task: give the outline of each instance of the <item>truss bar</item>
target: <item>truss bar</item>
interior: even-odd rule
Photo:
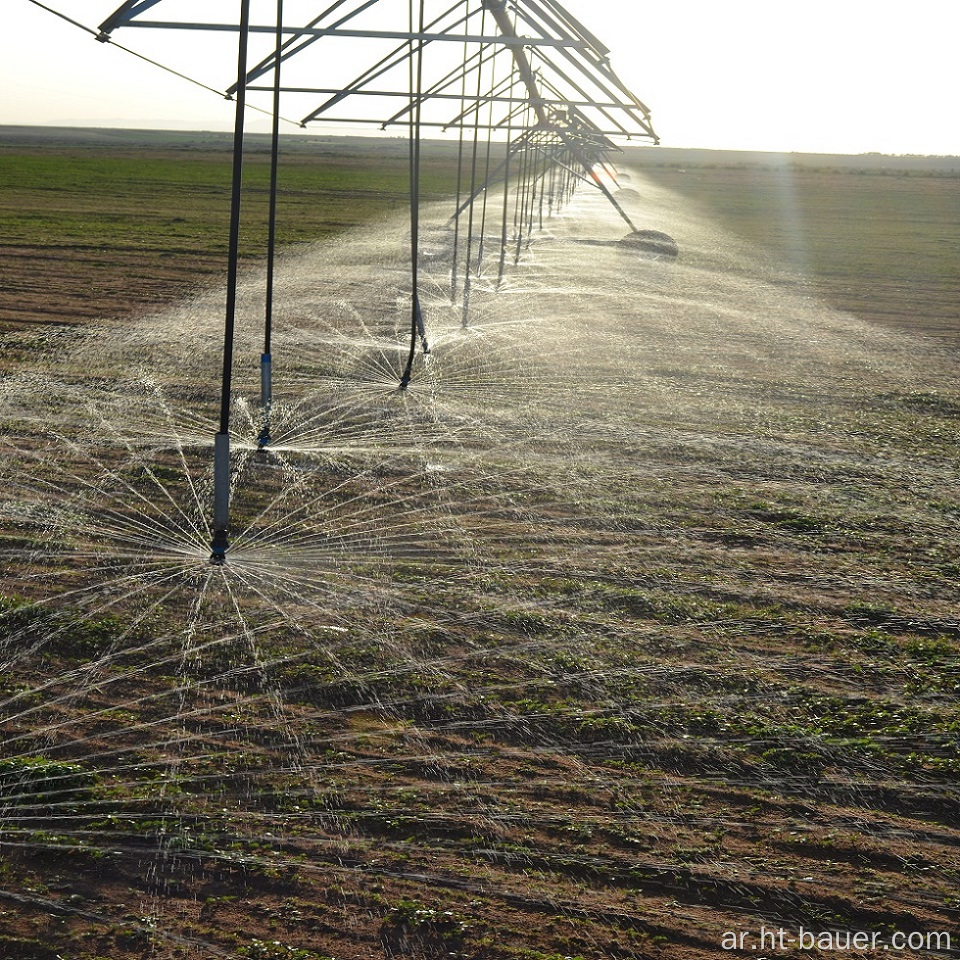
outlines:
[[[643,130],[647,129],[646,125],[636,117],[630,105],[618,102],[611,107],[601,102],[593,101],[582,102],[569,100],[564,101],[569,121],[575,121],[583,127],[592,131],[596,125],[577,108],[584,106],[596,108],[604,118],[608,120],[618,128],[620,136],[630,136],[629,130],[612,115],[609,110],[619,110],[640,126]],[[559,88],[547,79],[542,78],[542,84],[549,92],[558,97],[564,96]],[[568,80],[571,86],[583,96],[587,95],[578,85]],[[556,68],[560,75],[566,79],[563,73]],[[612,144],[608,142],[607,147],[612,148]]]
[[[490,45],[482,45],[473,57],[438,81],[430,88],[422,93],[416,102],[420,104],[430,99],[454,99],[463,101],[464,98],[456,94],[441,95],[440,91],[450,86],[463,76],[469,75],[474,69],[481,71],[485,65],[492,64],[496,57],[505,48],[499,47],[489,58],[484,55],[491,49]],[[384,129],[391,124],[397,121],[415,106],[412,101],[411,104],[386,120],[383,125]],[[468,66],[473,59],[477,60],[475,67]]]
[[[156,5],[161,0],[128,0],[99,26],[102,33],[109,33],[120,25],[125,25],[142,12]]]
[[[542,0],[543,5],[552,11],[557,18],[562,21],[567,30],[571,30],[590,43],[599,56],[606,58],[610,55],[610,50],[578,20],[574,17],[556,0]],[[533,7],[537,6],[536,0],[525,0],[528,6]]]
[[[300,52],[321,38],[317,36],[305,36],[302,31],[298,31],[294,36],[281,43],[280,48],[272,54],[267,57],[248,74],[246,80],[248,84],[253,80],[257,79],[271,69],[273,62],[277,59],[285,60]],[[353,17],[376,4],[379,0],[367,0],[360,7],[330,25],[334,28],[340,27],[345,23],[349,22]],[[307,29],[315,27],[325,18],[341,7],[347,0],[337,0],[332,5],[307,25]],[[277,27],[282,36],[283,30],[282,25]],[[236,85],[228,92],[234,92]],[[292,46],[296,49],[287,49]]]
[[[356,117],[322,117],[322,123],[351,123],[382,126],[383,121],[379,119]],[[422,121],[420,127],[444,130],[450,129],[451,123]],[[506,122],[506,118],[492,125],[481,123],[478,129],[485,130],[502,130]],[[522,109],[527,103],[526,99],[522,100],[518,109]],[[471,123],[470,130],[474,127]]]
[[[569,49],[558,47],[559,53],[564,57],[599,90],[610,99],[615,99],[616,95],[611,86],[625,96],[644,115],[642,120],[634,115],[633,119],[641,125],[654,140],[658,139],[649,124],[649,110],[620,80],[610,66],[606,56],[598,57],[590,44],[581,42],[577,47],[585,62],[579,62]],[[545,28],[530,11],[537,5],[535,0],[528,9],[518,6],[518,15],[528,25],[542,34]],[[543,56],[544,61],[566,81],[586,97],[590,96],[559,69],[556,63],[547,56]],[[504,0],[487,0],[492,3],[502,3]],[[609,115],[607,119],[617,123]],[[622,135],[629,135],[625,129]]]
[[[651,136],[656,137],[649,125],[650,111],[622,82],[610,66],[607,57],[587,56],[592,52],[590,44],[580,44],[578,48],[586,63],[579,62],[567,49],[557,48],[562,55],[608,97],[615,98],[610,86],[628,98],[643,115],[642,125],[649,130]],[[525,9],[519,12],[527,24],[542,32],[543,28]],[[559,73],[559,68],[548,58],[544,59]]]
[[[541,32],[545,29],[562,34],[575,35],[587,45],[584,51],[585,59],[595,67],[606,62],[609,52],[593,35],[585,36],[570,25],[560,22],[534,0],[524,0],[524,9],[519,12],[519,16],[528,24]],[[539,17],[541,23],[534,17]]]
[[[470,73],[475,69],[479,70],[485,65],[492,62],[502,51],[502,47],[496,50],[491,56],[486,56],[491,46],[483,45],[460,64],[435,83],[425,92],[424,96],[435,96],[440,90],[444,89]]]
[[[479,110],[483,103],[483,99],[475,96],[469,96],[462,98],[461,104],[470,103],[470,106],[464,109],[448,123],[448,126],[453,126],[462,122],[469,115]],[[512,85],[509,77],[503,81],[495,85],[485,96],[499,96],[503,89],[511,89],[511,96],[507,102],[518,104],[527,103],[526,99],[521,97],[512,96]]]
[[[547,116],[540,98],[535,76],[529,59],[523,47],[513,44],[512,51],[521,82],[526,86],[529,94],[530,103],[536,114],[539,121],[543,124],[547,124]],[[506,0],[484,0],[484,6],[492,15],[500,31],[504,42],[518,39],[514,26],[506,10]]]
[[[519,114],[523,113],[530,102],[524,97],[512,111],[509,111],[507,115],[496,124],[496,128],[503,129],[505,125],[510,130],[512,122]]]
[[[619,103],[598,103],[593,100],[569,100],[563,98],[539,97],[546,107],[605,107],[611,110],[631,110],[627,104]],[[510,97],[486,93],[478,97],[469,95],[465,98],[468,102],[482,105],[486,103],[527,103],[527,97],[518,94]],[[351,90],[349,95],[360,97],[391,97],[404,100],[410,100],[410,94],[404,90]],[[324,94],[341,92],[341,87],[281,87],[282,93],[315,93]],[[424,93],[423,100],[463,100],[459,93]],[[246,89],[256,93],[273,93],[273,86],[253,86]],[[391,116],[391,121],[398,118]],[[455,77],[453,82],[461,78]],[[556,95],[556,90],[550,91]]]
[[[336,28],[284,28],[282,32],[317,37],[331,36],[367,39],[390,39],[410,41],[432,41],[498,44],[520,47],[541,47],[586,49],[588,45],[579,40],[552,38],[511,37],[466,34],[432,33],[427,32],[377,31],[348,30]],[[237,33],[237,24],[221,24],[174,21],[170,22],[133,20],[124,25],[131,27]],[[251,25],[249,33],[276,33],[276,27],[265,25]]]
[[[569,112],[572,127],[572,121],[576,121],[579,126],[580,132],[584,135],[595,136],[595,125],[575,107],[571,106]],[[608,149],[612,149],[614,145],[609,140],[604,143],[596,145]]]
[[[411,56],[410,43],[403,43],[370,67],[343,88],[334,92],[335,96],[328,100],[304,119],[304,123],[317,118],[322,113],[343,100],[352,93],[398,66]],[[461,5],[462,0],[458,0],[454,5],[430,23],[426,29],[432,29]],[[457,27],[467,23],[472,15],[468,13],[450,26]]]
[[[553,71],[577,93],[586,99],[590,99],[589,94],[579,83],[569,76],[548,57],[543,57],[544,61],[548,64]],[[620,129],[618,135],[627,136],[630,132],[624,127],[602,107],[595,105],[600,114],[607,120]],[[630,112],[630,105],[620,102],[618,108],[629,114],[632,120],[637,123],[647,132],[649,126]],[[606,89],[592,76],[585,74],[598,88],[610,98],[614,100],[614,95]],[[572,57],[567,58],[583,73],[583,67]],[[554,93],[558,93],[557,87],[550,85]]]
[[[454,68],[432,86],[428,92],[432,95],[454,82],[463,81],[475,69],[481,69],[483,65],[493,59],[492,57],[485,60],[485,56],[490,48],[488,45],[484,45],[468,56],[465,54],[463,63]],[[466,95],[461,92],[460,99],[467,99]],[[499,49],[493,56],[495,57],[500,51]]]

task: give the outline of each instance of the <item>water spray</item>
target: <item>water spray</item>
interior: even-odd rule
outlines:
[[[230,409],[237,285],[241,185],[244,142],[243,119],[249,92],[273,93],[273,125],[265,334],[260,359],[261,449],[271,444],[272,372],[271,332],[273,305],[279,119],[281,94],[323,93],[325,100],[298,123],[370,122],[384,129],[406,117],[411,127],[411,253],[412,279],[409,352],[398,382],[402,391],[410,385],[417,347],[430,354],[418,281],[421,136],[426,127],[460,127],[462,160],[465,117],[473,128],[469,200],[457,206],[451,278],[452,297],[463,299],[463,326],[468,324],[472,274],[482,271],[489,187],[502,175],[504,193],[497,286],[502,284],[508,245],[516,260],[538,226],[570,197],[577,182],[592,181],[631,228],[626,244],[649,253],[651,243],[660,255],[668,255],[671,241],[638,229],[597,173],[608,149],[615,149],[608,137],[643,137],[658,143],[647,108],[623,85],[610,66],[608,49],[556,0],[452,0],[437,17],[426,18],[427,0],[410,0],[408,24],[381,23],[376,30],[363,29],[366,10],[391,6],[378,0],[338,0],[302,26],[283,25],[283,0],[277,0],[276,24],[251,24],[251,0],[240,0],[240,22],[152,20],[146,12],[167,6],[160,0],[125,0],[95,35],[106,42],[120,26],[239,33],[238,81],[224,95],[235,100],[234,161],[220,420],[214,455],[214,516],[210,560],[222,564],[227,553],[230,504]],[[292,56],[301,58],[321,40],[323,48],[354,38],[393,39],[399,45],[340,89],[281,86],[281,63]],[[392,108],[372,116],[340,115],[339,105],[365,98],[403,97],[408,105],[398,113]],[[462,62],[452,68],[441,56],[442,69],[435,78],[426,73],[425,48],[446,42],[464,46]],[[249,37],[276,33],[275,48],[251,70],[246,63]],[[491,138],[506,134],[506,160],[491,173]],[[501,53],[511,60],[510,76],[502,80],[492,63]],[[482,163],[486,180],[479,184],[479,130],[485,130],[488,139]],[[434,116],[449,101],[458,102],[457,116]],[[459,235],[459,216],[468,208],[466,239]],[[273,69],[273,83],[257,87],[257,80]],[[514,236],[508,238],[508,211],[513,207]],[[410,69],[406,84],[400,79],[404,66]],[[480,237],[474,237],[474,222],[480,223]],[[465,266],[458,292],[458,268]],[[462,162],[457,176],[465,182]]]

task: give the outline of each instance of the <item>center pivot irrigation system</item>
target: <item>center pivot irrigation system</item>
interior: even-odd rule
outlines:
[[[459,135],[458,197],[450,223],[452,238],[451,301],[463,303],[463,325],[468,325],[471,284],[481,271],[486,247],[499,247],[496,269],[499,287],[508,255],[517,261],[533,230],[583,183],[600,190],[631,229],[622,242],[657,256],[676,256],[676,246],[668,236],[637,228],[614,194],[619,185],[609,155],[617,149],[612,138],[658,141],[646,106],[626,88],[610,66],[608,49],[557,0],[378,0],[332,0],[317,14],[305,17],[306,0],[276,0],[240,0],[203,7],[232,8],[224,23],[155,18],[200,9],[181,0],[128,0],[101,24],[97,39],[109,44],[115,31],[130,28],[238,33],[238,73],[225,95],[236,100],[231,217],[219,431],[215,436],[212,562],[223,563],[227,554],[230,505],[230,419],[245,118],[248,95],[272,95],[273,128],[264,345],[261,360],[262,447],[270,446],[271,342],[279,127],[290,103],[308,103],[299,126],[317,122],[374,124],[383,130],[408,130],[410,171],[411,283],[409,350],[397,384],[401,392],[410,385],[417,348],[429,353],[427,330],[419,295],[421,140],[426,129],[452,131]],[[257,43],[270,44],[256,63],[250,47]],[[500,220],[492,244],[488,242],[487,221]],[[305,22],[297,26],[287,22],[294,9]],[[502,191],[502,200],[489,204],[492,188]],[[253,23],[254,12],[271,22]]]

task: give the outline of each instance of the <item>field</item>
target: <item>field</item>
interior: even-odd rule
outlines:
[[[960,954],[960,707],[960,583],[955,258],[931,254],[957,232],[957,170],[903,161],[904,176],[861,172],[821,158],[788,176],[756,159],[641,151],[624,157],[621,200],[640,225],[672,233],[682,249],[678,262],[643,260],[616,242],[625,228],[599,193],[582,190],[522,253],[501,289],[477,276],[468,326],[448,297],[449,202],[425,207],[425,308],[433,347],[406,394],[396,390],[405,288],[404,145],[311,139],[290,148],[278,304],[275,445],[256,449],[263,156],[252,161],[234,405],[234,546],[223,568],[207,563],[227,159],[222,143],[136,139],[99,160],[105,135],[16,132],[0,151],[4,304],[0,542],[5,584],[0,629],[0,957],[20,960],[473,958],[519,960],[811,956],[801,930],[831,955],[879,955],[902,935],[924,955]],[[431,155],[431,198],[453,192],[449,146]],[[772,216],[785,182],[795,185],[794,218]],[[836,949],[859,931],[876,951]],[[909,237],[902,231],[903,208],[918,212]]]
[[[955,255],[960,241],[960,161],[956,158],[753,154],[645,149],[639,152],[647,177],[698,202],[731,231],[756,243],[771,259],[807,278],[818,295],[826,297],[837,308],[890,327],[935,336],[956,347],[960,335],[960,262]]]
[[[75,323],[88,319],[138,315],[222,277],[226,257],[232,139],[218,134],[177,135],[8,128],[0,133],[0,170],[4,186],[0,200],[4,242],[0,251],[0,275],[5,278],[0,330],[25,323]],[[285,142],[278,208],[278,242],[287,246],[338,234],[349,227],[408,207],[408,148],[403,140],[383,140],[374,155],[359,141],[305,137]],[[245,257],[265,256],[270,154],[267,138],[252,136],[244,175],[246,216],[241,251]],[[447,147],[426,156],[423,191],[426,198],[453,193],[456,185]]]

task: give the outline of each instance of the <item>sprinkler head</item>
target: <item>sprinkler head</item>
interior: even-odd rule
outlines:
[[[270,432],[269,425],[264,425],[258,437],[257,441],[259,450],[271,445],[272,439]]]
[[[211,554],[209,560],[212,565],[224,565],[226,558],[226,553],[228,545],[226,529],[218,529],[214,533],[211,543]]]

